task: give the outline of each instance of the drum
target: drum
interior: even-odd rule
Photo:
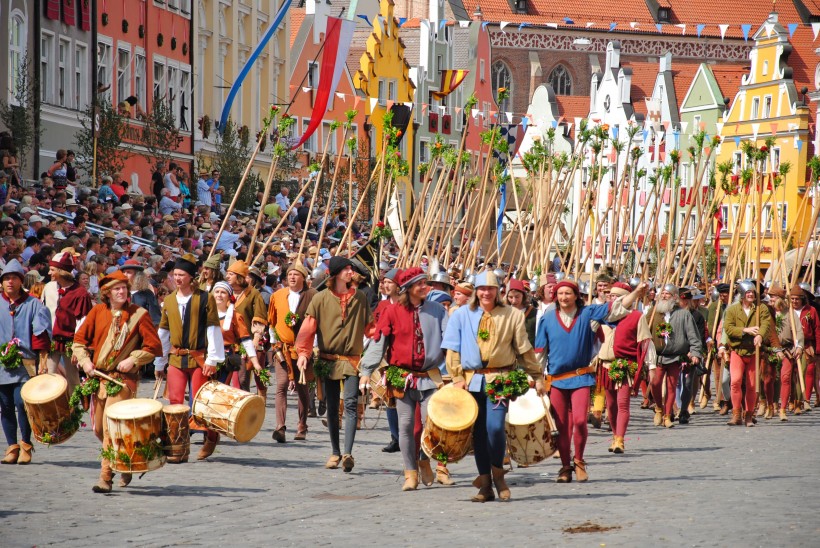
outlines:
[[[62,443],[70,438],[79,429],[79,420],[73,420],[71,408],[69,402],[68,383],[62,376],[54,374],[44,374],[32,378],[25,383],[21,390],[21,394],[34,437],[38,441],[49,445]]]
[[[387,387],[382,384],[382,377],[386,369],[380,368],[373,372],[370,378],[369,386],[374,398],[371,401],[371,406],[372,408],[372,403],[376,398],[381,401],[379,403],[388,401],[387,391]]]
[[[557,436],[551,435],[555,428],[551,417],[549,400],[547,396],[539,397],[534,389],[530,389],[527,393],[510,402],[505,422],[505,427],[510,455],[513,460],[522,465],[528,466],[539,462],[553,455],[557,450]]]
[[[446,386],[433,394],[428,402],[426,423],[421,438],[421,446],[424,452],[431,458],[444,463],[454,463],[462,459],[468,452],[472,444],[472,432],[473,426],[478,416],[478,407],[474,398],[468,391],[450,386]]]
[[[146,472],[155,470],[163,466],[166,460],[161,441],[162,423],[162,404],[154,399],[137,398],[117,402],[106,407],[105,414],[111,446],[102,456],[109,459],[113,471],[123,473]]]
[[[252,394],[215,381],[210,381],[202,385],[195,397],[192,409],[192,414],[196,422],[211,429],[224,434],[238,442],[247,442],[254,438],[261,429],[265,416],[265,401],[261,396]]]
[[[163,423],[161,437],[164,452],[169,462],[179,463],[180,462],[187,462],[190,453],[189,406],[182,404],[174,404],[172,405],[165,405],[162,410]]]

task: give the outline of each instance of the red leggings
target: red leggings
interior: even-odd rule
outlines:
[[[794,362],[788,358],[782,359],[782,364],[780,374],[781,387],[780,390],[780,409],[784,410],[787,409],[790,397],[792,376],[792,373],[794,369]]]
[[[610,424],[612,426],[614,435],[621,437],[625,436],[630,416],[630,393],[631,387],[624,383],[618,390],[612,389],[606,390],[606,406]]]
[[[671,416],[676,397],[676,390],[681,370],[681,366],[680,362],[670,364],[660,365],[655,369],[651,382],[651,388],[653,397],[655,404],[659,406],[663,401],[664,415]],[[666,374],[666,401],[663,400],[663,384],[664,374]]]
[[[740,411],[744,403],[744,398],[742,392],[742,386],[745,378],[746,383],[745,402],[745,408],[746,412],[753,412],[756,403],[755,376],[755,355],[741,356],[732,351],[730,358],[731,398],[734,411]]]
[[[195,396],[203,384],[211,379],[203,375],[201,367],[196,367],[183,370],[172,366],[167,366],[167,379],[169,400],[171,404],[184,404],[185,391],[190,379],[191,387],[190,397],[192,403]],[[215,442],[218,438],[218,433],[211,430],[207,430],[207,438]]]
[[[774,367],[766,361],[762,359],[763,363],[761,362],[763,395],[767,406],[773,405],[774,399],[775,378],[774,377]]]
[[[816,374],[816,360],[820,359],[816,356],[811,358],[807,359],[807,363],[805,377],[805,390],[804,401],[810,401],[813,389],[815,388]]]
[[[574,459],[582,461],[588,435],[587,420],[587,411],[590,399],[590,387],[584,387],[573,389],[562,389],[553,386],[550,391],[550,401],[554,412],[558,433],[558,447],[563,467],[571,464],[570,451],[570,442],[572,437],[574,442],[575,452]]]

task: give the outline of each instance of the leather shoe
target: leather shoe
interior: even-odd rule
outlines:
[[[351,472],[354,466],[354,459],[351,454],[347,454],[342,457],[341,463],[343,468],[343,471],[347,473]]]
[[[197,460],[204,460],[212,455],[219,441],[219,437],[217,434],[216,440],[211,440],[207,436],[200,451],[197,456]]]
[[[322,400],[322,401],[319,402],[318,409],[318,415],[320,416],[324,416],[326,412],[327,408],[326,406],[326,402]]]
[[[389,453],[394,453],[400,451],[399,443],[397,439],[391,437],[391,441],[383,449],[382,447],[382,452]]]
[[[272,436],[273,440],[279,443],[286,443],[285,431],[285,427],[281,427],[273,431]]]
[[[120,476],[119,487],[126,487],[131,483],[132,479],[132,474],[128,473],[122,473]]]
[[[300,431],[302,432],[297,432],[294,437],[294,440],[298,441],[302,441],[306,440],[306,431]]]

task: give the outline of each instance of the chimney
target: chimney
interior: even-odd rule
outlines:
[[[671,52],[667,52],[662,56],[660,58],[660,72],[662,73],[667,72],[672,70],[672,56]]]

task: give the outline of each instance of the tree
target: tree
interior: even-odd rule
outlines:
[[[152,167],[164,166],[171,162],[173,152],[177,150],[182,140],[180,131],[171,108],[167,101],[159,98],[155,98],[150,112],[144,118],[145,126],[142,132],[141,141],[147,151],[143,155]]]
[[[74,134],[78,149],[77,166],[91,176],[95,157],[97,166],[96,176],[100,177],[105,175],[112,176],[122,170],[131,147],[123,141],[128,122],[126,118],[119,114],[107,98],[98,98],[96,107],[90,105],[83,114],[77,117],[82,127]],[[98,127],[96,149],[94,139],[95,119]]]
[[[235,194],[245,169],[250,161],[253,146],[254,148],[257,142],[243,142],[240,133],[240,129],[229,118],[223,131],[217,134],[215,143],[216,153],[212,164],[209,164],[200,157],[198,169],[218,169],[221,175],[220,180],[223,187],[223,203],[226,208]],[[256,192],[264,189],[264,183],[257,172],[251,171],[237,201],[237,208],[243,210],[250,210],[256,197]]]
[[[26,165],[28,156],[32,149],[35,139],[42,134],[42,130],[35,125],[35,111],[37,104],[39,83],[32,77],[30,57],[26,54],[19,69],[19,74],[16,80],[14,89],[10,89],[14,101],[10,103],[0,98],[0,120],[11,133],[18,151],[21,174]]]

